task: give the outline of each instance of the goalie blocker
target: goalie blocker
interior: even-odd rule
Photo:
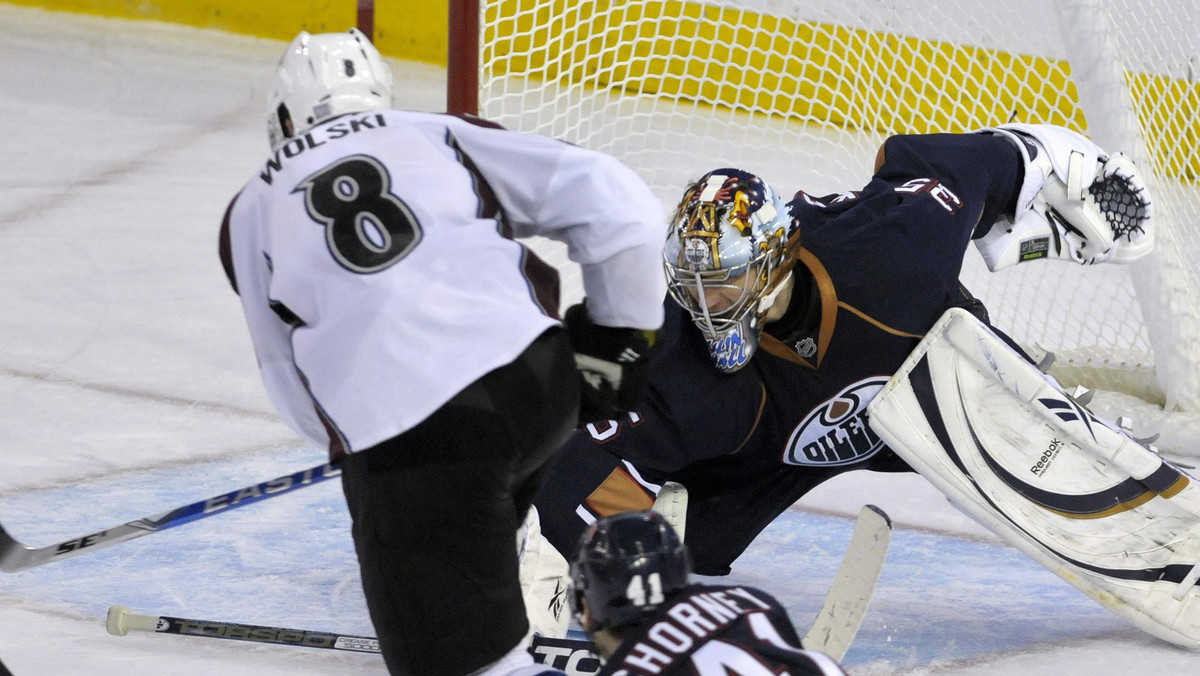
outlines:
[[[1183,647],[1200,648],[1200,589],[1195,586],[1200,560],[1200,491],[1189,476],[1115,426],[1091,414],[977,319],[964,311],[952,308],[943,316],[868,408],[871,426],[892,449],[947,496],[955,506],[1106,607],[1153,635]]]

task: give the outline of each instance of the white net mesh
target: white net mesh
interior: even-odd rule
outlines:
[[[877,147],[888,134],[967,130],[1012,121],[1058,123],[1085,132],[1110,150],[1123,150],[1151,171],[1160,246],[1150,261],[1130,266],[1083,267],[1045,260],[990,274],[972,247],[965,260],[963,282],[986,302],[996,323],[1026,345],[1056,352],[1061,380],[1128,392],[1152,401],[1200,410],[1198,304],[1189,253],[1200,250],[1195,222],[1200,208],[1197,185],[1200,88],[1194,83],[1200,6],[1170,0],[1061,2],[1058,10],[1040,0],[932,2],[912,0],[716,0],[704,3],[655,0],[490,0],[481,9],[480,113],[510,128],[544,134],[614,154],[641,173],[670,209],[688,180],[720,165],[755,171],[783,192],[829,193],[860,188],[868,178]],[[569,298],[580,295],[577,278],[566,280]]]

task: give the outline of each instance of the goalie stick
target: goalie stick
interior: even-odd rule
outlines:
[[[855,528],[841,564],[820,611],[802,640],[802,647],[823,652],[839,662],[843,659],[859,628],[875,589],[890,545],[892,522],[883,510],[873,505],[865,505],[860,509]]]
[[[357,652],[380,653],[379,643],[377,638],[325,632],[164,616],[147,615],[134,613],[126,606],[116,605],[109,608],[106,621],[106,630],[112,635],[123,636],[132,630],[159,633],[195,636]]]
[[[121,525],[43,547],[31,547],[17,541],[0,525],[0,570],[11,573],[53,562],[175,527],[299,489],[340,475],[340,468],[328,464],[310,468],[231,491],[151,516],[134,520]]]

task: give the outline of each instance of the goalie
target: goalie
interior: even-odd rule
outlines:
[[[964,252],[973,242],[992,271],[1045,259],[1087,264],[1132,262],[1153,247],[1150,198],[1132,162],[1120,154],[1110,155],[1081,135],[1057,126],[1011,124],[967,134],[902,135],[889,138],[880,149],[873,177],[862,190],[819,197],[800,192],[787,202],[757,175],[731,168],[712,170],[687,187],[669,226],[664,259],[670,293],[644,405],[622,419],[577,430],[556,459],[535,499],[545,539],[560,552],[568,551],[589,522],[614,513],[649,508],[663,485],[673,481],[687,487],[686,535],[696,573],[720,576],[775,517],[820,483],[849,470],[913,471],[918,451],[892,446],[868,420],[868,407],[948,310],[969,317],[1000,344],[1012,343],[989,328],[986,310],[959,281]],[[544,555],[538,578],[543,589],[565,572]],[[1062,549],[1065,540],[1043,539],[1038,559],[1054,568],[1059,562],[1042,544]],[[979,510],[993,514],[999,488]],[[1061,463],[1092,474],[1086,460]],[[1182,643],[1200,641],[1200,631],[1187,638],[1163,636]],[[1073,544],[1085,551],[1097,543],[1082,537]],[[1194,508],[1174,525],[1195,523]],[[1145,459],[1132,483],[1154,462]],[[1071,492],[1068,485],[1045,489]]]

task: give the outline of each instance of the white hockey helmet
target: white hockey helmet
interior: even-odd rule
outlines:
[[[704,336],[717,368],[730,373],[744,366],[757,347],[762,318],[771,307],[787,271],[782,267],[790,225],[789,209],[783,199],[760,177],[739,169],[723,168],[710,171],[688,187],[672,219],[663,255],[670,294],[689,314]]]
[[[367,37],[355,27],[344,33],[311,34],[302,30],[289,46],[281,58],[268,96],[267,127],[272,150],[277,150],[290,138],[301,134],[322,121],[343,114],[391,108],[393,104],[393,77],[390,69]]]

